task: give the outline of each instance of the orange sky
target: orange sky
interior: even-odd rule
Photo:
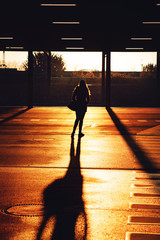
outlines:
[[[112,52],[111,55],[111,70],[114,71],[141,71],[142,69],[142,65],[146,65],[149,63],[156,64],[156,52]],[[101,71],[102,65],[102,53],[100,52],[52,52],[56,54],[62,55],[63,58],[66,64],[66,70],[72,71],[75,70],[88,70],[90,71],[97,70]],[[15,61],[21,65],[27,58],[27,52],[13,52],[9,51],[5,53],[6,63],[9,62]],[[0,52],[0,61],[2,62],[3,57],[3,53],[1,50]]]

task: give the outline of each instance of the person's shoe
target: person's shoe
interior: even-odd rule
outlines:
[[[79,136],[81,138],[85,135],[82,133],[80,133]]]

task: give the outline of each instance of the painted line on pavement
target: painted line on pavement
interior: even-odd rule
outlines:
[[[24,119],[13,119],[10,121],[22,121]]]
[[[58,119],[48,119],[48,121],[58,121]]]
[[[131,184],[131,188],[133,189],[134,188],[148,188],[146,189],[151,188],[157,188],[155,189],[160,188],[160,183],[159,186],[157,186],[153,184]]]
[[[140,224],[149,225],[147,224],[151,225],[149,224],[154,225],[160,225],[160,217],[151,217],[135,216],[130,216],[129,215],[127,224]]]
[[[151,180],[151,178],[157,179],[158,176],[159,178],[159,174],[149,174],[149,176],[146,172],[138,171],[133,171],[134,177],[131,179],[137,182],[133,184],[132,182],[131,187],[131,189],[140,189],[142,190],[148,188],[152,189],[156,189],[158,188],[152,181],[152,185],[150,182],[147,182]],[[130,225],[160,225],[160,217],[156,217],[134,216],[128,216],[128,219],[127,224]],[[143,233],[137,232],[126,232],[126,236],[125,240],[159,240],[160,238],[160,233],[146,232],[141,232]],[[153,213],[154,209],[156,212],[160,210],[160,206],[159,204],[141,203],[130,203],[129,205],[129,209],[131,209],[135,211],[135,212],[139,210],[143,211],[147,211],[151,210]],[[152,199],[160,197],[160,194],[156,193],[151,194],[147,193],[138,193],[130,192],[130,197],[135,197],[140,198],[147,199],[152,198]],[[140,181],[138,180],[143,180],[143,182],[137,183],[138,182]]]
[[[134,197],[147,198],[159,198],[160,196],[160,194],[156,193],[150,193],[152,194],[146,193],[135,193],[131,192],[130,195],[130,197]]]
[[[124,119],[125,120],[120,120],[123,122],[130,122],[130,120]]]
[[[155,176],[156,177],[152,176],[143,176],[145,177],[141,176],[143,177],[132,177],[132,181],[141,180],[153,180],[160,181],[160,177],[158,176],[159,177]]]
[[[90,127],[92,127],[90,128],[97,126],[97,124],[93,123],[93,125],[92,123]]]
[[[152,204],[140,204],[130,203],[129,208],[132,209],[148,209],[146,210],[151,209],[160,209],[160,205]]]
[[[160,238],[160,233],[154,233],[140,232],[134,233],[136,232],[126,232],[126,236],[125,240],[159,240]]]
[[[130,120],[126,119],[124,119],[120,120],[125,123],[126,122],[132,122]],[[135,120],[138,122],[143,122],[141,123],[146,122],[147,122],[150,120]],[[46,121],[58,121],[58,119],[49,119]],[[15,120],[17,119],[10,119],[13,121],[21,121],[25,119],[23,119],[19,120],[21,119]],[[108,123],[109,122],[113,122],[110,120],[106,120],[104,121]],[[66,121],[73,121],[73,119],[66,119]],[[160,120],[154,120],[154,121],[159,123],[160,121]],[[0,118],[0,121],[3,121],[4,119],[5,118]],[[32,121],[36,121],[37,119],[32,120],[34,119],[29,120]],[[44,119],[38,119],[38,121],[42,120]]]
[[[32,119],[29,121],[36,122],[40,121],[40,119]]]
[[[147,122],[149,120],[136,120],[139,122]]]
[[[133,171],[133,173],[139,175],[139,174],[143,175],[156,176],[156,177],[159,176],[160,178],[160,173],[150,173],[137,171]]]

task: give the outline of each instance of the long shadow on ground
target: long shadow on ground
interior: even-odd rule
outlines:
[[[24,109],[19,111],[16,113],[0,121],[0,125],[2,125],[4,123],[9,121],[10,120],[11,120],[24,113],[30,109],[32,108],[28,107]],[[3,110],[0,112],[4,113],[6,111]]]
[[[70,157],[70,163],[67,171],[64,177],[58,179],[54,181],[45,189],[43,194],[44,200],[44,214],[42,222],[37,236],[37,240],[41,239],[43,232],[47,225],[47,223],[51,218],[55,220],[55,222],[50,239],[58,240],[67,239],[71,240],[78,239],[86,239],[87,229],[87,221],[84,204],[82,197],[83,179],[81,174],[80,163],[80,138],[77,144],[76,154],[75,155],[74,143],[74,139],[71,140]]]
[[[120,120],[117,116],[115,112],[110,108],[107,108],[107,110],[116,127],[119,131],[124,139],[135,155],[137,159],[140,163],[145,171],[148,173],[159,173],[159,171],[150,159],[146,156],[145,152],[138,146],[128,131],[126,127],[122,124]]]

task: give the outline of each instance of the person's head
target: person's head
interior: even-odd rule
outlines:
[[[85,91],[88,91],[88,94],[91,95],[90,91],[86,82],[84,81],[86,80],[81,80],[78,85],[79,87]]]
[[[86,82],[83,80],[81,80],[79,84],[79,86],[83,88],[84,87],[86,87]]]

